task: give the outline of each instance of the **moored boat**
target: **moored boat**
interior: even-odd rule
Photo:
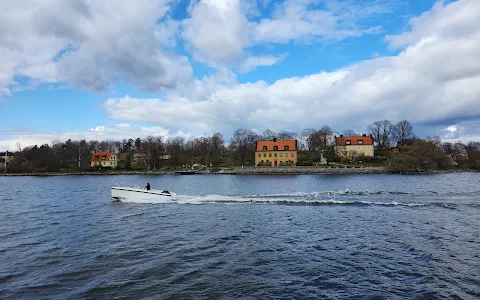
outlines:
[[[176,194],[170,192],[166,190],[159,190],[151,189],[149,190],[141,188],[123,187],[112,187],[111,190],[112,198],[122,201],[140,201],[149,200],[147,201],[156,200],[161,201],[167,200],[171,201]]]

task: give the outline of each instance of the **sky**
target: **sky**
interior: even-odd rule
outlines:
[[[320,128],[326,124],[339,133],[349,129],[366,134],[368,125],[385,118],[394,123],[405,119],[411,122],[418,137],[440,136],[443,141],[480,141],[480,0],[441,1],[427,0],[138,0],[75,0],[9,0],[0,2],[0,151],[70,139],[106,140],[155,136],[207,136],[220,131],[228,142],[236,128],[247,128],[261,133],[266,130],[299,132],[307,128]]]

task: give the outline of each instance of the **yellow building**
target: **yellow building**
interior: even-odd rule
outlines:
[[[336,154],[341,157],[350,158],[362,156],[367,157],[374,157],[374,149],[372,137],[365,135],[359,136],[346,136],[340,135],[339,137],[335,137],[336,150]]]
[[[4,172],[6,169],[8,164],[13,161],[13,155],[7,151],[7,152],[0,153],[0,172]]]
[[[257,141],[255,156],[255,166],[295,166],[297,162],[297,140],[278,140],[274,139],[271,141]]]
[[[117,168],[118,164],[118,159],[117,154],[109,152],[99,152],[92,154],[91,163],[91,167],[96,167],[111,168],[113,169]]]

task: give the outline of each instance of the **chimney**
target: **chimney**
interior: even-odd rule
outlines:
[[[366,134],[361,135],[365,137],[366,137]]]
[[[276,142],[278,140],[275,138],[273,138],[273,142]]]

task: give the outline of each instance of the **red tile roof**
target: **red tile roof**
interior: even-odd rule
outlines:
[[[373,145],[373,142],[372,137],[368,136],[343,136],[338,137],[335,137],[335,142],[337,146],[356,145],[368,145]],[[345,143],[350,140],[350,144]],[[363,141],[361,142],[363,143],[359,144],[359,141]]]
[[[263,151],[263,147],[265,146],[267,147],[267,151],[273,151],[273,146],[278,146],[278,151],[283,151],[285,146],[288,146],[289,150],[289,151],[293,151],[297,150],[297,141],[295,140],[278,140],[274,141],[257,141],[257,144],[256,151]]]
[[[98,161],[109,161],[111,153],[109,152],[99,152],[92,154],[91,161],[91,162]],[[102,159],[103,156],[105,156],[105,160]]]

